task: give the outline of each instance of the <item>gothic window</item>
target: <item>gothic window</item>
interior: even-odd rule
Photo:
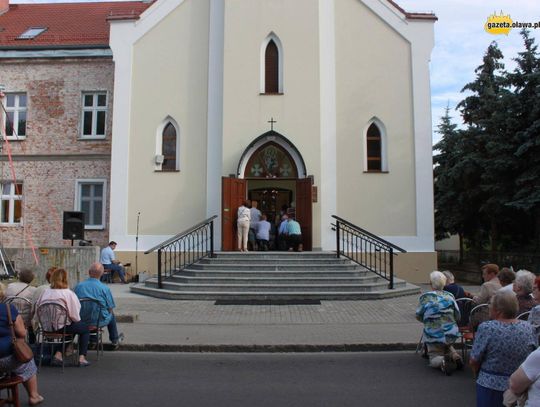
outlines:
[[[267,46],[265,54],[265,93],[279,93],[279,54],[278,49],[274,41],[271,39]]]
[[[163,129],[162,138],[162,148],[163,162],[161,168],[162,171],[173,171],[177,170],[177,133],[176,129],[173,124],[169,122]]]
[[[268,37],[263,41],[261,49],[261,94],[279,94],[283,93],[283,52],[281,43],[278,37],[274,33],[270,33]]]
[[[383,170],[383,142],[380,128],[374,123],[372,123],[368,128],[366,136],[367,167],[367,170],[370,171],[379,172]]]

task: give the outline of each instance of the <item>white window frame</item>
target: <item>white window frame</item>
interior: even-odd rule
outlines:
[[[265,74],[266,72],[265,65],[265,61],[266,49],[270,41],[273,40],[277,47],[278,51],[278,91],[281,95],[284,91],[283,73],[284,57],[283,47],[281,41],[277,35],[272,31],[264,40],[261,45],[260,52],[260,94],[266,94],[265,80],[266,78]]]
[[[387,134],[386,129],[382,121],[375,117],[368,121],[368,122],[364,129],[363,133],[364,165],[364,172],[372,172],[376,173],[380,171],[368,171],[368,162],[367,139],[367,133],[370,126],[374,123],[378,128],[380,133],[381,139],[381,171],[379,172],[385,173],[389,171],[388,167],[387,150]]]
[[[0,211],[3,206],[2,202],[8,200],[9,202],[9,217],[8,222],[2,222],[0,221],[0,225],[7,226],[5,225],[14,226],[19,226],[23,225],[23,216],[21,216],[20,222],[15,222],[14,217],[15,201],[23,201],[23,195],[17,195],[15,189],[15,184],[23,184],[23,182],[17,180],[16,182],[10,181],[1,181],[0,184]],[[9,194],[5,195],[3,194],[4,188],[2,187],[6,184],[10,184],[10,189]],[[3,218],[0,215],[0,220]]]
[[[156,136],[156,156],[154,160],[154,171],[162,171],[162,163],[158,163],[157,156],[162,156],[163,149],[162,151],[163,132],[168,123],[171,123],[174,127],[176,131],[176,165],[175,170],[180,172],[180,145],[181,147],[180,138],[180,127],[176,121],[171,116],[167,116],[160,124],[157,129]]]
[[[82,201],[82,186],[92,184],[102,184],[103,188],[102,205],[102,216],[101,223],[96,225],[90,225],[86,223],[89,219],[85,219],[85,230],[101,230],[105,229],[106,220],[107,184],[107,179],[101,178],[97,178],[95,179],[80,179],[76,180],[76,185],[75,192],[76,190],[75,201],[75,211],[82,211],[81,207]]]
[[[108,107],[109,101],[109,96],[107,91],[82,91],[81,103],[82,111],[80,123],[80,137],[85,140],[92,139],[105,139],[107,134]],[[84,120],[85,112],[92,112],[92,126],[91,135],[84,135]],[[96,134],[97,130],[97,120],[98,112],[105,112],[104,134],[100,135]],[[85,106],[84,100],[87,95],[93,95],[93,101],[92,106]],[[100,96],[105,94],[106,100],[105,106],[98,106],[98,96]]]
[[[22,136],[18,135],[19,120],[19,116],[20,112],[26,112],[26,129],[25,133],[27,133],[28,115],[28,96],[26,92],[5,92],[5,95],[2,101],[6,110],[7,111],[2,113],[2,117],[3,133],[8,140],[26,140],[26,135]],[[12,112],[13,112],[13,124],[14,134],[8,137],[6,131],[7,129],[7,118],[6,112]],[[7,104],[7,95],[15,95],[15,102],[14,106],[8,107]],[[26,106],[20,108],[20,103],[19,99],[22,94],[26,97]]]

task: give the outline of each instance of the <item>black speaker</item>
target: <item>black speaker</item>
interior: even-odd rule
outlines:
[[[65,211],[63,214],[63,240],[83,240],[84,238],[85,216],[84,212],[72,212]]]

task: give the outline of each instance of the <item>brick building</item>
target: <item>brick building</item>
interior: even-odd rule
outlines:
[[[0,243],[5,248],[21,248],[70,245],[62,237],[62,216],[64,211],[83,211],[85,215],[85,238],[102,247],[108,240],[110,182],[114,69],[113,57],[109,45],[109,19],[134,19],[152,3],[144,2],[35,4],[9,4],[8,0],[0,0],[0,81],[4,94],[0,119],[3,140],[0,161],[1,198],[0,213]]]

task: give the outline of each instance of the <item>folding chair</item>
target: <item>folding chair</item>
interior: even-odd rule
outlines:
[[[470,314],[474,304],[471,298],[458,298],[456,302],[460,311],[460,319],[458,322],[457,320],[460,334],[461,347],[462,353],[462,358],[465,364],[466,358],[466,341],[471,340],[473,334],[470,328],[469,324],[470,318]]]
[[[62,359],[62,372],[64,372],[66,344],[74,344],[75,334],[66,333],[66,329],[68,321],[68,311],[64,306],[56,302],[47,302],[38,306],[36,313],[39,325],[40,350],[39,359],[39,369],[41,367],[43,356],[43,350],[45,343],[51,346],[51,361],[53,357],[55,345],[62,344],[62,353],[64,356]],[[73,346],[74,350],[73,355],[76,356],[75,347]]]
[[[81,309],[80,313],[82,322],[88,327],[90,334],[90,338],[94,337],[96,340],[97,360],[99,360],[100,349],[102,356],[104,352],[103,339],[103,328],[101,325],[102,320],[101,317],[103,309],[102,304],[98,300],[91,298],[81,298],[80,301],[81,305]]]

